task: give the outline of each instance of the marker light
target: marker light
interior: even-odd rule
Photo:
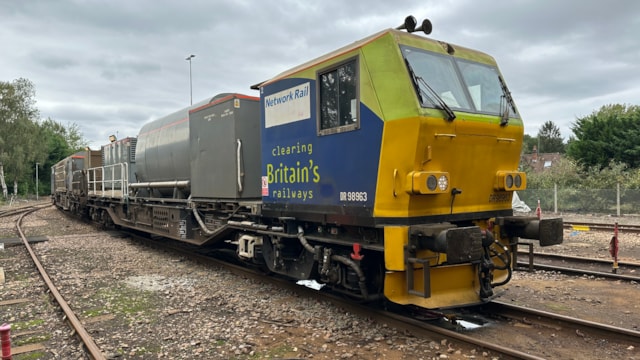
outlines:
[[[414,171],[407,174],[407,180],[405,188],[406,192],[410,194],[439,194],[447,191],[449,182],[448,178],[449,174],[445,172],[423,171]]]
[[[518,189],[519,188],[522,186],[522,176],[520,174],[516,174],[514,178],[515,180],[515,185]]]
[[[437,186],[438,186],[438,181],[434,175],[429,175],[427,179],[427,188],[431,191],[435,191]]]
[[[514,179],[512,174],[508,174],[506,175],[505,184],[507,189],[509,189],[513,187]]]
[[[507,191],[524,190],[526,187],[526,174],[522,172],[510,171],[498,171],[495,178],[494,185],[494,190]]]

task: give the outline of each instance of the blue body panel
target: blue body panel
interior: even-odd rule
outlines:
[[[358,208],[358,213],[372,215],[375,194],[383,125],[382,120],[361,103],[359,111],[360,117],[360,128],[352,131],[320,136],[317,129],[316,84],[315,80],[294,78],[282,80],[264,87],[261,94],[262,154],[262,193],[265,206],[274,205],[280,209],[292,208],[314,212],[349,213],[349,208]],[[282,115],[275,116],[270,111],[287,106],[291,107]]]

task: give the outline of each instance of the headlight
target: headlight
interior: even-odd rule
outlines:
[[[405,191],[410,194],[415,194],[432,195],[445,193],[449,186],[448,173],[440,171],[413,171],[407,174]]]
[[[441,175],[438,180],[438,186],[441,192],[442,191],[446,191],[448,187],[448,179],[445,175]]]

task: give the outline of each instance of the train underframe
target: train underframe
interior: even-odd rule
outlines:
[[[463,299],[463,303],[478,302],[491,298],[494,288],[509,281],[512,269],[511,261],[519,236],[541,240],[541,245],[550,245],[561,240],[562,222],[555,219],[543,220],[510,216],[493,218],[491,221],[425,224],[402,227],[400,240],[392,240],[390,234],[397,232],[381,227],[342,226],[300,221],[290,217],[271,218],[262,216],[260,202],[205,202],[159,199],[111,199],[100,197],[89,197],[85,205],[78,198],[55,197],[56,204],[67,204],[64,209],[86,217],[106,227],[123,227],[169,238],[199,246],[216,248],[234,252],[238,260],[296,280],[316,280],[332,290],[363,301],[378,300],[393,292],[401,293],[393,302],[431,307],[446,307]],[[459,285],[467,295],[454,295],[456,299],[441,302],[435,298],[448,291],[441,288],[460,274],[474,278],[470,283]]]

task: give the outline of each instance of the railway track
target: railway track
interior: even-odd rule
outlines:
[[[595,322],[510,304],[499,301],[493,301],[473,310],[483,315],[493,323],[491,327],[484,332],[474,330],[477,337],[482,339],[486,336],[500,336],[491,329],[498,328],[502,330],[508,329],[510,338],[525,337],[531,337],[533,347],[529,351],[535,351],[538,356],[545,358],[591,358],[595,359],[610,358],[608,350],[617,349],[621,351],[638,348],[640,344],[640,332]],[[602,346],[590,347],[594,344],[600,344]]]
[[[564,222],[564,228],[582,231],[608,231],[613,233],[616,221],[612,221],[611,223],[603,223],[581,222],[573,222]],[[618,223],[618,228],[619,232],[632,233],[640,233],[640,225],[622,224]]]
[[[605,341],[612,346],[622,349],[640,346],[640,332],[633,331],[570,317],[512,305],[496,301],[484,305],[469,312],[426,312],[421,309],[403,308],[398,312],[392,312],[375,306],[359,304],[328,292],[312,290],[296,285],[290,280],[264,276],[261,272],[234,265],[207,254],[194,253],[192,247],[186,247],[168,242],[163,242],[161,246],[172,251],[177,251],[197,261],[225,268],[239,276],[251,278],[260,283],[268,282],[307,297],[328,301],[348,312],[375,319],[378,323],[386,323],[406,333],[410,333],[419,338],[445,338],[450,342],[462,343],[473,348],[480,348],[487,352],[489,357],[505,359],[530,359],[571,358],[570,354],[587,354],[581,344],[561,339],[576,338],[597,342]],[[525,348],[514,347],[503,340],[513,335],[514,328],[518,336],[562,341],[567,345],[560,349],[543,347]],[[156,247],[158,242],[142,238],[138,238],[148,244]],[[478,313],[485,317],[479,318]]]
[[[329,301],[349,313],[356,313],[366,318],[375,318],[376,322],[391,325],[402,333],[409,334],[420,339],[447,339],[448,343],[461,348],[470,349],[480,348],[487,354],[482,356],[505,359],[517,358],[523,359],[560,358],[595,358],[611,358],[598,350],[588,350],[597,342],[606,342],[607,346],[614,346],[623,350],[630,346],[638,346],[633,333],[628,340],[606,340],[615,335],[578,326],[572,323],[559,320],[541,320],[540,315],[529,313],[515,313],[511,310],[502,310],[489,303],[483,314],[485,321],[478,321],[478,328],[472,320],[470,327],[465,321],[477,315],[446,313],[422,314],[418,312],[412,313],[390,313],[381,309],[374,309],[349,302],[345,302],[343,298],[304,288],[294,284],[290,281],[278,280],[278,287],[290,288],[296,293],[309,298]],[[532,339],[531,347],[511,347],[509,342],[504,340],[513,337]],[[223,266],[244,278],[253,277],[246,269],[225,265]],[[257,284],[275,280],[263,277],[259,272],[255,276]],[[208,254],[199,254],[192,257],[199,257],[202,262],[214,262]],[[162,241],[149,241],[155,247],[164,246]],[[423,318],[436,316],[437,320],[424,321]],[[592,356],[580,356],[592,351]],[[570,344],[576,342],[583,347]],[[189,248],[189,252],[193,253],[194,248]],[[567,344],[563,349],[560,344]]]
[[[477,347],[489,352],[488,354],[493,357],[498,356],[502,359],[523,359],[538,360],[543,358],[523,352],[495,342],[477,339],[474,335],[469,335],[459,332],[460,327],[453,322],[449,321],[446,314],[437,312],[425,313],[392,312],[373,306],[358,303],[339,295],[328,292],[315,290],[295,284],[291,280],[266,275],[259,270],[239,266],[224,260],[225,255],[220,256],[210,253],[198,253],[195,247],[163,241],[159,242],[142,237],[133,235],[138,240],[149,246],[160,246],[164,249],[180,253],[196,261],[210,265],[224,268],[239,276],[253,279],[259,283],[270,283],[280,288],[286,289],[300,295],[319,300],[327,301],[349,312],[365,317],[373,318],[378,322],[388,324],[402,331],[410,333],[419,338],[438,338],[443,337],[451,341],[462,343],[472,348]],[[426,318],[429,320],[420,320],[415,317]]]
[[[51,203],[48,203],[44,204],[26,205],[17,207],[7,208],[0,210],[0,218],[5,217],[18,215],[35,210],[45,207],[51,206]]]
[[[534,253],[519,251],[517,254],[518,260],[516,263],[519,270],[526,270],[531,271],[536,270],[555,271],[571,275],[586,276],[595,276],[614,280],[633,281],[640,282],[640,263],[623,261],[618,261],[618,267],[614,272],[612,260],[572,256],[567,255],[544,253]]]
[[[565,274],[581,276],[592,276],[616,280],[640,282],[640,263],[625,261],[617,261],[617,267],[614,267],[613,259],[609,259],[582,257],[558,254],[534,252],[533,243],[526,242],[519,245],[529,245],[528,251],[519,250],[516,254],[516,266],[518,270],[526,270],[531,271],[536,270],[554,271]],[[615,222],[607,223],[579,222],[564,222],[564,228],[580,231],[593,231],[614,233],[615,226]],[[640,233],[640,225],[618,224],[618,233]]]
[[[22,240],[25,248],[29,254],[34,265],[37,269],[42,279],[46,285],[47,291],[54,299],[62,312],[69,325],[82,343],[85,349],[92,359],[100,360],[105,358],[93,339],[88,333],[53,282],[30,245],[25,233],[22,228],[22,222],[25,216],[30,214],[42,208],[52,206],[49,204],[34,205],[13,209],[3,211],[0,216],[11,216],[20,215],[16,221],[16,231],[18,235]],[[27,351],[31,349],[36,350],[43,350],[42,344],[37,344],[40,346],[31,346],[22,350]],[[12,299],[3,299],[6,305],[12,305]],[[14,299],[13,303],[18,304],[26,299]]]

